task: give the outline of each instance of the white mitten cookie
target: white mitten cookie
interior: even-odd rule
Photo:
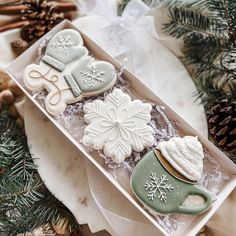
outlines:
[[[34,64],[27,66],[24,72],[24,82],[27,88],[33,91],[38,91],[46,89],[48,93],[45,102],[45,106],[47,111],[51,114],[56,115],[62,113],[65,109],[67,104],[74,103],[76,99],[66,81],[64,78],[62,73],[58,71],[46,64],[41,61],[39,65]]]
[[[45,101],[46,108],[49,113],[55,115],[62,113],[65,109],[67,104],[74,103],[87,96],[98,95],[111,88],[116,83],[116,73],[113,65],[104,61],[95,61],[92,57],[88,56],[88,51],[83,45],[83,40],[80,34],[75,30],[69,29],[65,29],[56,34],[50,41],[47,47],[45,56],[42,59],[39,65],[32,64],[26,67],[24,74],[24,80],[26,87],[32,91],[38,91],[43,89],[47,90],[48,94]]]

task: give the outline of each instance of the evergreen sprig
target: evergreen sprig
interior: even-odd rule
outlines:
[[[225,14],[225,10],[224,1],[227,1],[225,0],[190,0],[186,1],[178,0],[166,0],[163,5],[166,8],[171,9],[176,7],[180,8],[191,9],[197,12],[207,13],[210,16],[214,16],[214,17],[218,16],[223,18]],[[223,19],[224,21],[226,20],[224,19]]]
[[[201,101],[206,107],[207,105],[215,103],[217,100],[230,99],[228,100],[233,99],[236,97],[236,86],[234,85],[230,86],[228,90],[228,92],[225,92],[216,88],[213,84],[212,81],[212,77],[202,77],[200,78],[199,78],[197,86],[199,90],[195,95],[197,99],[201,99]],[[211,96],[208,95],[211,94]]]
[[[32,159],[25,135],[17,125],[15,118],[11,116],[6,107],[0,114],[0,235],[9,236],[15,236],[20,233],[24,233],[27,231],[31,231],[38,227],[47,223],[56,224],[63,219],[67,219],[68,223],[67,230],[70,232],[79,232],[79,225],[74,217],[65,206],[50,193],[38,175],[37,168]]]
[[[211,37],[215,35],[219,37],[223,38],[222,32],[218,29],[223,28],[224,24],[223,25],[221,21],[215,19],[211,19],[201,13],[194,10],[184,8],[180,8],[174,7],[175,8],[170,8],[169,12],[170,14],[170,20],[168,23],[164,24],[164,32],[174,37],[179,38],[186,34],[192,33],[196,33],[203,37]]]
[[[222,0],[176,1],[168,0],[163,6],[168,9],[169,15],[169,21],[163,25],[163,32],[177,38],[182,38],[184,43],[184,47],[183,51],[184,55],[183,62],[187,65],[191,64],[193,67],[192,76],[196,84],[199,91],[199,97],[203,99],[204,104],[213,102],[217,98],[221,98],[223,97],[236,99],[234,91],[236,84],[236,0]]]

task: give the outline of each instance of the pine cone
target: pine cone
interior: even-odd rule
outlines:
[[[28,8],[21,14],[23,14],[22,19],[30,22],[31,23],[27,25],[22,28],[21,33],[21,38],[26,41],[30,43],[34,42],[46,33],[51,30],[54,26],[62,21],[65,17],[64,13],[57,10],[51,5],[49,0],[25,0],[24,3]]]
[[[236,165],[236,100],[234,99],[223,99],[222,101],[216,102],[208,109],[207,114],[209,132],[213,140],[218,147],[230,154],[230,157],[234,162]]]
[[[25,41],[21,39],[16,39],[12,41],[11,44],[12,49],[16,55],[17,56],[18,56],[22,53],[29,47],[29,43],[28,43]]]

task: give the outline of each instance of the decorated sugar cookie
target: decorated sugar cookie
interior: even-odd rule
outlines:
[[[104,61],[98,61],[88,55],[88,50],[83,45],[83,39],[78,31],[71,29],[65,29],[56,34],[50,41],[47,47],[46,52],[39,65],[33,64],[27,66],[24,72],[24,82],[27,88],[32,91],[38,91],[44,89],[46,89],[48,93],[45,102],[46,108],[48,112],[54,115],[61,113],[65,110],[67,104],[71,104],[80,100],[84,97],[96,95],[100,94],[109,89],[116,83],[116,73],[113,65]]]
[[[59,71],[63,71],[69,63],[73,62],[78,59],[82,58],[83,56],[88,55],[88,51],[87,50],[83,45],[83,40],[79,32],[72,29],[67,29],[61,31],[54,36],[47,45],[46,52],[42,60],[45,63]]]
[[[98,100],[85,104],[84,109],[85,114],[84,119],[89,125],[84,129],[83,144],[92,147],[96,150],[102,150],[106,156],[112,158],[114,162],[119,163],[123,162],[126,158],[130,156],[133,150],[140,152],[146,147],[150,147],[154,144],[153,129],[148,125],[147,125],[151,118],[151,112],[152,108],[150,104],[144,103],[139,100],[132,101],[129,95],[124,93],[122,90],[115,88],[112,93],[107,95],[104,101]]]
[[[192,181],[197,181],[201,178],[203,171],[203,159],[204,157],[203,148],[197,137],[190,136],[186,136],[182,138],[180,137],[174,137],[167,141],[160,142],[158,148],[166,160],[181,174],[187,178]]]
[[[175,137],[170,139],[169,141],[160,143],[159,147],[160,151],[156,150],[151,151],[145,155],[138,163],[134,169],[131,178],[131,187],[133,192],[137,198],[150,212],[160,214],[167,214],[176,213],[189,214],[193,215],[202,213],[209,209],[211,205],[211,197],[204,189],[197,186],[196,181],[202,176],[203,156],[203,150],[201,144],[196,137],[187,136],[183,138]],[[202,200],[199,205],[199,199],[195,202],[187,203],[186,199],[192,195],[201,198]]]

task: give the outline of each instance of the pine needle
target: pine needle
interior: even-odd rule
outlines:
[[[178,38],[182,38],[184,42],[184,54],[183,61],[185,65],[193,64],[193,71],[192,75],[198,89],[198,93],[197,97],[206,105],[220,98],[236,98],[234,91],[235,91],[236,81],[236,44],[236,0],[212,0],[196,1],[192,0],[188,1],[179,1],[168,0],[163,6],[168,9],[169,15],[169,21],[163,25],[163,32],[168,35]]]
[[[67,232],[79,232],[79,226],[75,218],[66,207],[49,192],[40,178],[37,171],[37,167],[34,163],[29,149],[25,135],[19,127],[17,126],[15,118],[11,116],[6,107],[0,114],[0,235],[15,236],[20,233],[29,232],[47,223],[57,224],[62,219],[66,218],[68,221]]]

